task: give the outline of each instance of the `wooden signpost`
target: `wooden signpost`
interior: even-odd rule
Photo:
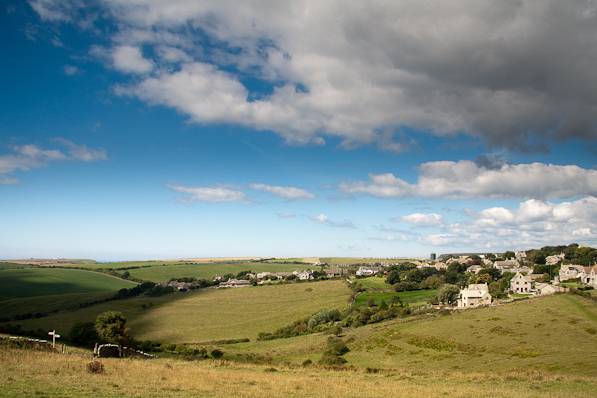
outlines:
[[[51,336],[52,336],[52,347],[55,348],[55,345],[56,339],[62,337],[58,334],[57,334],[55,330],[52,331],[47,334]]]

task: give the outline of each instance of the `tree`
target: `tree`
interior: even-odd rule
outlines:
[[[397,270],[394,270],[390,271],[386,279],[386,282],[391,285],[395,284],[399,282],[400,282],[400,272]]]
[[[427,277],[422,283],[421,281],[420,287],[424,289],[436,289],[440,287],[444,282],[444,278],[438,275],[434,275]]]
[[[70,341],[78,345],[87,346],[92,346],[98,340],[98,336],[93,322],[76,322],[72,327],[69,333],[68,338]]]
[[[537,254],[539,255],[535,256],[534,261],[535,264],[544,265],[546,262],[546,256],[542,254]]]
[[[512,251],[506,251],[503,255],[504,258],[506,259],[515,258],[515,253]]]
[[[96,318],[95,327],[97,334],[100,339],[109,343],[120,344],[124,343],[130,340],[130,339],[126,325],[126,319],[121,312],[108,311],[101,314]]]
[[[460,290],[457,286],[449,284],[445,284],[439,291],[437,296],[438,302],[451,305],[457,301],[460,291]]]
[[[127,271],[124,271],[122,275],[123,280],[124,279],[128,279],[130,277],[130,273],[127,269]]]

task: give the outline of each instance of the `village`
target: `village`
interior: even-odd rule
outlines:
[[[466,284],[460,287],[457,299],[449,303],[436,303],[443,307],[462,309],[493,305],[522,298],[529,298],[567,292],[572,281],[577,286],[587,289],[597,289],[597,264],[585,266],[567,261],[564,253],[547,256],[541,265],[551,270],[559,266],[558,272],[548,273],[534,273],[536,264],[528,260],[525,250],[500,254],[442,255],[438,258],[433,253],[428,260],[390,261],[382,261],[369,264],[339,264],[331,266],[323,262],[312,263],[312,269],[295,270],[291,272],[242,272],[237,275],[216,275],[208,287],[219,289],[314,281],[328,279],[346,279],[350,285],[354,280],[375,276],[387,278],[393,269],[407,266],[416,270],[430,270],[445,273],[452,266],[457,265],[469,279],[478,282]],[[507,297],[493,297],[490,291],[489,281],[474,277],[484,273],[498,275],[510,281],[504,291]],[[183,292],[206,286],[204,281],[199,282],[188,278],[170,280],[161,284],[176,291]]]

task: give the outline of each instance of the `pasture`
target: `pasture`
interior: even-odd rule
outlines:
[[[265,272],[291,272],[295,270],[313,269],[313,266],[285,263],[255,262],[232,262],[228,263],[209,263],[162,265],[133,269],[128,270],[133,277],[145,280],[157,282],[167,281],[172,278],[193,277],[199,279],[211,279],[217,275],[231,274],[235,275],[242,271]]]
[[[514,302],[496,307],[457,311],[447,315],[424,315],[397,319],[352,329],[345,329],[343,335],[351,351],[345,356],[349,364],[359,368],[402,369],[424,372],[454,372],[487,373],[487,377],[501,373],[537,373],[537,381],[549,374],[589,376],[597,383],[597,306],[590,300],[577,296],[565,294]],[[275,363],[291,362],[298,365],[307,359],[317,361],[325,347],[326,335],[314,334],[277,340],[241,343],[222,347],[230,357],[238,356],[242,357],[249,353],[262,358],[270,358]]]
[[[101,293],[118,290],[124,287],[133,287],[135,283],[111,276],[99,273],[73,269],[45,268],[0,269],[0,300],[18,298],[76,293]]]
[[[347,306],[351,292],[343,281],[324,281],[320,282],[225,289],[206,289],[185,293],[178,293],[156,298],[142,297],[113,301],[74,311],[64,312],[43,318],[27,320],[20,322],[24,329],[55,329],[66,332],[78,321],[93,321],[99,313],[110,310],[123,312],[129,321],[129,326],[133,335],[140,340],[148,339],[163,342],[190,343],[232,338],[255,338],[258,333],[271,331],[295,320],[312,314],[323,308],[343,308]]]
[[[437,290],[433,289],[424,289],[411,291],[395,292],[392,286],[387,284],[384,277],[375,276],[371,277],[353,279],[353,282],[367,290],[356,295],[355,305],[367,305],[371,300],[375,305],[379,305],[384,301],[389,304],[394,298],[398,298],[405,304],[412,306],[418,306],[426,304],[437,294]]]
[[[14,267],[12,268],[0,268],[0,313],[4,317],[10,317],[21,314],[52,311],[112,295],[120,289],[134,287],[135,283],[104,274],[74,269],[43,268],[35,267]]]
[[[298,367],[244,364],[210,360],[194,362],[167,359],[135,360],[101,359],[106,371],[100,375],[88,373],[85,367],[92,355],[75,352],[68,355],[46,352],[36,352],[0,347],[0,364],[2,368],[2,387],[0,397],[32,396],[91,397],[156,397],[172,396],[181,398],[200,397],[243,397],[247,398],[278,397],[311,397],[315,398],[334,397],[361,398],[396,397],[413,398],[438,396],[492,398],[497,396],[508,398],[526,398],[545,396],[552,398],[593,397],[597,384],[594,377],[583,374],[571,376],[556,376],[529,369],[513,373],[495,374],[488,372],[456,371],[446,372],[397,369],[369,374],[365,370],[347,371],[335,371],[316,366],[304,368]]]
[[[367,305],[371,299],[375,305],[380,305],[382,301],[389,303],[395,298],[399,298],[401,302],[410,306],[420,306],[428,303],[431,298],[435,297],[437,293],[437,289],[427,289],[423,290],[419,290],[398,292],[390,291],[368,291],[358,294],[355,300],[356,305]]]
[[[317,361],[325,347],[326,335],[318,334],[268,341],[257,341],[221,346],[225,353],[224,360],[184,361],[168,358],[145,361],[133,360],[102,359],[106,372],[100,376],[87,373],[84,366],[92,357],[77,350],[68,355],[12,349],[0,346],[0,364],[3,370],[3,385],[0,396],[32,396],[41,395],[83,397],[94,396],[155,397],[169,395],[180,397],[204,396],[223,397],[233,396],[254,397],[271,396],[290,397],[376,397],[381,396],[414,397],[444,396],[459,397],[593,397],[597,387],[597,308],[591,301],[572,295],[557,295],[512,303],[498,307],[468,310],[446,315],[424,316],[395,320],[344,331],[343,338],[351,349],[345,356],[352,368],[342,371],[326,369],[315,364],[307,367],[299,366],[306,359]],[[232,361],[243,358],[260,360],[262,364]]]

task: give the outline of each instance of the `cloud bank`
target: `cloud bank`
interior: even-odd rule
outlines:
[[[393,1],[358,2],[301,0],[288,5],[275,1],[243,2],[221,0],[197,1],[98,0],[103,15],[118,28],[111,38],[114,66],[127,74],[138,74],[119,94],[135,96],[149,103],[172,107],[198,123],[232,123],[276,132],[291,143],[321,142],[321,135],[336,136],[346,145],[377,143],[397,152],[405,145],[390,138],[405,126],[444,136],[462,133],[480,137],[491,145],[517,149],[542,149],[557,139],[579,139],[594,143],[597,136],[597,81],[594,77],[594,66],[597,60],[597,13],[594,1],[466,0],[455,2]],[[32,7],[44,21],[64,22],[82,20],[86,13],[78,0],[29,0]],[[242,81],[247,76],[271,85],[271,93],[253,93]]]
[[[61,138],[53,140],[63,145],[67,149],[45,149],[33,144],[17,145],[11,148],[12,152],[4,155],[0,155],[0,184],[6,185],[11,184],[16,184],[20,181],[14,176],[14,173],[21,172],[25,172],[35,168],[45,167],[50,163],[60,161],[77,161],[90,162],[108,159],[105,149],[93,149],[81,144],[76,144],[68,140]]]
[[[313,199],[315,195],[303,189],[295,187],[289,186],[275,186],[264,184],[259,183],[255,184],[251,184],[251,189],[267,192],[272,194],[289,200],[308,199]]]
[[[223,187],[195,186],[173,185],[166,185],[173,191],[183,194],[180,199],[185,202],[203,202],[216,203],[245,202],[247,201],[246,196],[242,191],[235,190]]]
[[[472,214],[468,220],[446,225],[436,232],[419,236],[418,240],[422,243],[434,246],[470,247],[482,249],[524,248],[537,247],[550,244],[560,244],[574,241],[590,244],[597,244],[597,197],[586,197],[573,201],[554,203],[533,199],[522,201],[516,209],[509,209],[502,207],[492,207]]]
[[[502,198],[515,197],[544,199],[555,198],[565,198],[588,195],[597,196],[597,170],[585,169],[575,165],[556,165],[539,163],[521,164],[505,164],[497,168],[485,168],[472,161],[464,160],[460,161],[437,161],[420,164],[418,180],[414,183],[410,183],[390,173],[382,174],[370,174],[369,181],[345,182],[340,184],[340,190],[350,194],[365,194],[385,198],[416,197],[445,198]]]

